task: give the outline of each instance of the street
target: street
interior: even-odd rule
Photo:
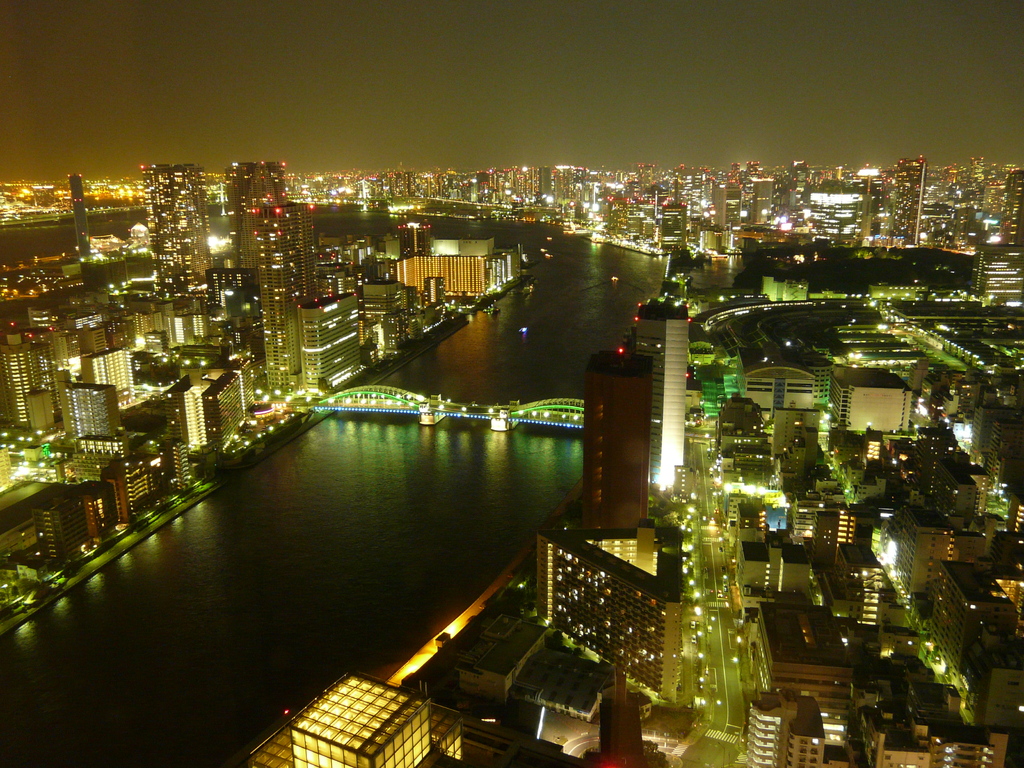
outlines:
[[[688,446],[690,463],[694,470],[697,512],[700,518],[697,539],[700,558],[696,563],[700,596],[697,600],[699,638],[697,646],[703,666],[698,668],[698,695],[706,701],[704,722],[692,744],[681,757],[684,766],[730,766],[744,752],[743,731],[746,719],[746,704],[743,696],[738,659],[742,654],[737,642],[740,615],[731,595],[736,573],[731,563],[733,552],[728,540],[725,515],[717,511],[717,499],[713,482],[713,463],[707,453],[713,441],[699,436],[690,438]]]

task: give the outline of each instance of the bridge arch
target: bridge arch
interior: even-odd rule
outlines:
[[[559,398],[536,401],[524,404],[515,405],[510,408],[509,417],[514,421],[572,426],[583,428],[584,401],[577,399]]]
[[[373,385],[347,389],[333,394],[320,401],[319,405],[323,407],[343,407],[347,406],[356,407],[369,404],[410,408],[418,408],[429,399],[425,396],[402,389],[380,385]]]

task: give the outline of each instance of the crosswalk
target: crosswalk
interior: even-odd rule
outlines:
[[[733,733],[728,733],[715,729],[708,729],[704,735],[715,740],[730,744],[737,744],[740,740],[740,735]]]
[[[703,604],[707,607],[716,608],[720,608],[729,607],[729,603],[724,600],[713,600],[711,601],[707,601]]]

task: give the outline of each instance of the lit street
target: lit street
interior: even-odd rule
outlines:
[[[690,439],[689,448],[695,481],[696,503],[701,520],[698,539],[701,554],[698,583],[700,594],[697,605],[701,614],[698,626],[701,633],[697,647],[703,655],[703,666],[698,669],[698,682],[703,679],[697,695],[705,700],[705,720],[694,743],[681,755],[685,766],[723,766],[732,764],[744,749],[741,742],[746,715],[746,705],[743,698],[737,640],[739,614],[732,603],[732,588],[735,572],[731,563],[732,551],[727,540],[724,515],[716,511],[716,499],[712,476],[713,464],[707,453],[712,441],[699,437]]]

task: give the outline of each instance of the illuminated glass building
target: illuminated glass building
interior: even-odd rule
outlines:
[[[255,239],[255,217],[258,211],[267,205],[282,205],[287,201],[284,177],[284,164],[279,162],[245,162],[232,164],[226,170],[226,190],[231,241],[234,251],[239,258],[238,265],[248,269],[256,269],[259,249]]]
[[[202,284],[206,269],[212,266],[208,244],[209,224],[206,183],[202,167],[190,164],[180,165],[151,165],[144,169],[151,250],[157,266],[157,289],[166,294],[184,294],[190,287]]]
[[[682,607],[680,602],[681,568],[679,557],[679,531],[673,527],[645,528],[554,530],[538,532],[537,613],[554,627],[624,671],[633,680],[667,700],[675,700],[681,667]]]
[[[333,685],[251,753],[246,765],[250,768],[415,768],[434,751],[456,760],[462,757],[462,718],[455,712],[439,707],[417,692],[392,686],[365,676],[349,675]]]

